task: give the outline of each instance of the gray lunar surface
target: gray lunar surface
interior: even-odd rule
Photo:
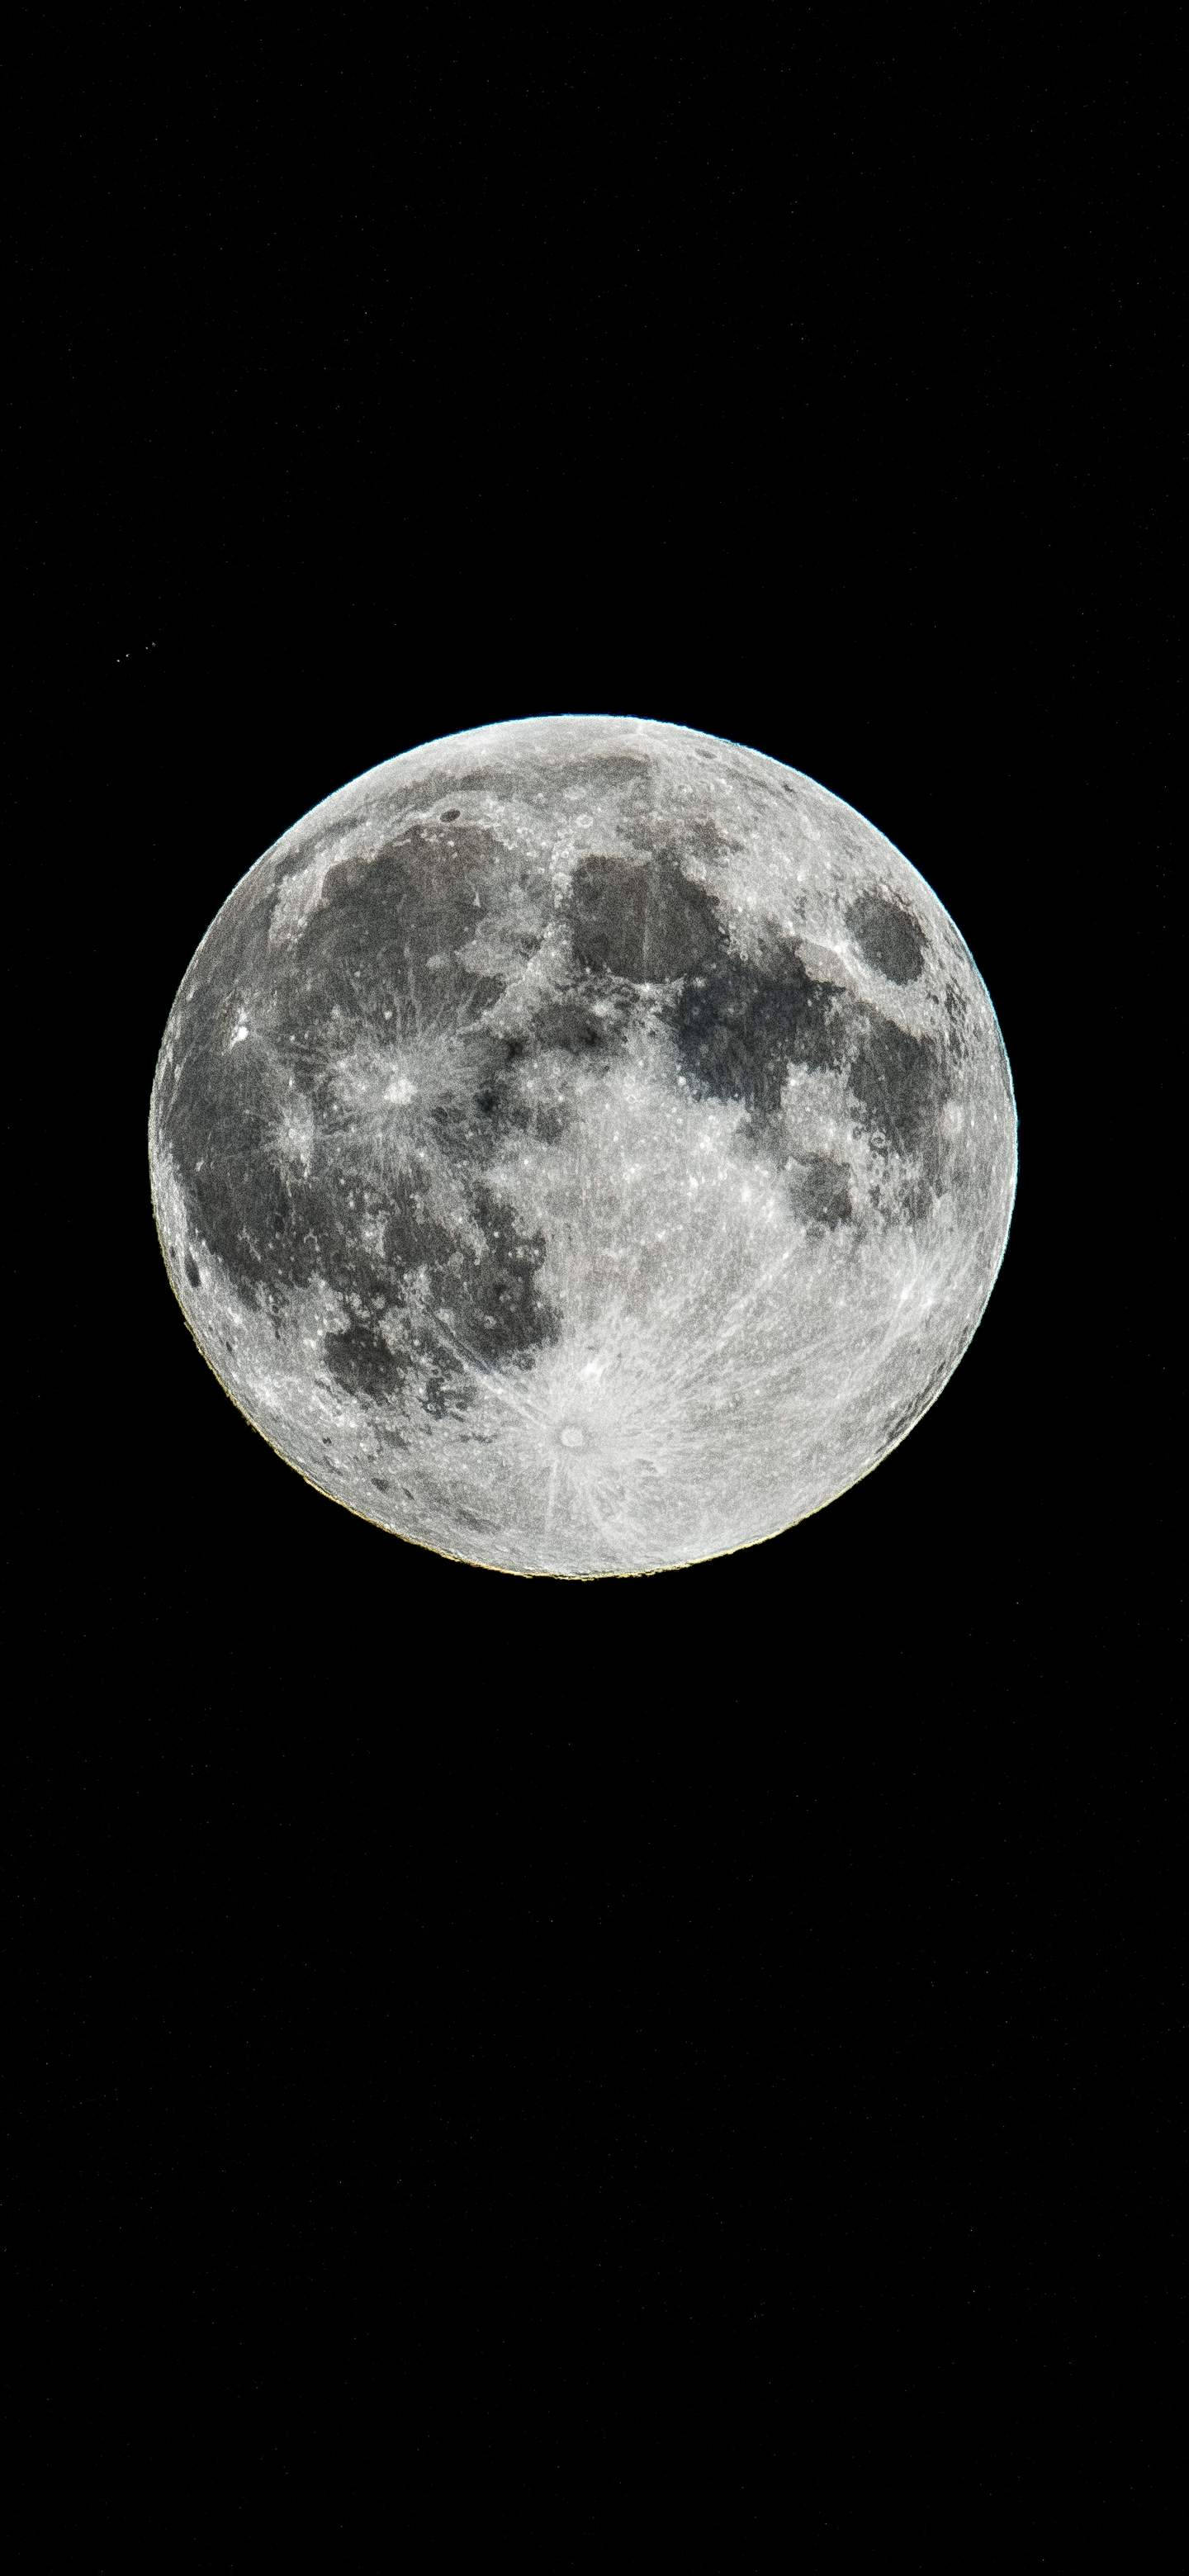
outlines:
[[[203,938],[171,1009],[153,1085],[149,1158],[155,1215],[174,1288],[203,1354],[250,1421],[314,1485],[371,1520],[435,1551],[509,1571],[583,1577],[661,1570],[755,1543],[820,1508],[887,1456],[936,1397],[968,1345],[1001,1264],[1016,1183],[1016,1122],[1009,1069],[989,995],[953,922],[917,872],[874,827],[823,788],[756,751],[659,721],[561,715],[507,723],[431,742],[374,769],[325,800],[250,867]]]

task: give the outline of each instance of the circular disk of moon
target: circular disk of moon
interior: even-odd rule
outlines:
[[[1016,1120],[1010,1072],[992,1004],[960,933],[920,875],[877,829],[811,779],[752,749],[662,722],[558,715],[502,724],[429,743],[377,767],[328,798],[248,869],[203,937],[171,1009],[153,1084],[149,1134],[153,1207],[172,1282],[201,1352],[248,1419],[311,1483],[362,1516],[439,1553],[510,1572],[591,1578],[662,1570],[748,1546],[811,1515],[886,1458],[935,1399],[967,1348],[1001,1265],[1016,1186]]]

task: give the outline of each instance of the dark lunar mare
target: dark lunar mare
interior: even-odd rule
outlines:
[[[683,1070],[697,1093],[741,1102],[760,1124],[776,1115],[790,1065],[845,1073],[849,1090],[878,1149],[916,1160],[922,1173],[910,1192],[917,1214],[941,1176],[937,1115],[943,1087],[938,1049],[929,1037],[915,1036],[833,983],[809,975],[795,940],[774,940],[760,964],[731,954],[714,898],[703,885],[683,875],[672,854],[656,855],[643,865],[611,854],[590,853],[579,862],[569,889],[567,912],[575,961],[591,975],[676,986],[665,1005]],[[871,893],[853,907],[870,959],[902,982],[919,973],[924,945],[909,915],[885,898]],[[837,1166],[801,1177],[805,1214],[829,1227],[845,1221],[850,1211],[849,1185]],[[587,1028],[588,1043],[600,1043],[598,1022]]]
[[[550,764],[534,794],[517,765],[480,762],[460,773],[457,769],[428,770],[405,783],[378,783],[367,803],[368,820],[397,839],[412,818],[428,829],[466,817],[464,800],[470,796],[516,804],[553,802],[571,790],[595,797],[613,794],[631,805],[645,801],[652,777],[652,766],[645,752],[628,750],[579,754]],[[316,810],[302,825],[292,847],[270,859],[270,890],[281,888],[342,837],[344,819],[340,812],[319,826]],[[425,825],[426,812],[437,804],[440,810],[432,823]]]
[[[777,940],[758,963],[721,954],[712,972],[687,978],[668,1007],[682,1066],[695,1092],[742,1103],[758,1131],[777,1113],[790,1066],[841,1074],[877,1152],[904,1157],[918,1168],[906,1186],[906,1210],[916,1218],[924,1213],[941,1179],[939,1108],[946,1089],[944,1058],[932,1037],[910,1033],[840,985],[809,975],[795,941]],[[793,1192],[806,1215],[831,1227],[849,1214],[849,1188],[823,1174],[802,1177]]]
[[[502,988],[498,978],[469,976],[454,953],[471,938],[492,878],[493,837],[484,829],[440,831],[415,824],[370,862],[348,858],[327,870],[323,898],[292,947],[268,950],[268,921],[278,890],[275,880],[239,889],[188,981],[195,991],[180,1004],[176,1081],[159,1110],[159,1140],[171,1151],[186,1195],[192,1234],[219,1256],[241,1296],[280,1320],[288,1293],[321,1277],[342,1298],[351,1321],[326,1337],[325,1365],[345,1392],[383,1402],[399,1393],[412,1371],[430,1412],[469,1401],[466,1355],[494,1364],[523,1363],[558,1331],[558,1320],[538,1290],[544,1241],[524,1238],[485,1176],[499,1143],[498,1122],[482,1113],[498,1099],[509,1048],[477,1025]],[[463,1182],[477,1241],[464,1245],[436,1220],[409,1173],[378,1174],[367,1144],[336,1105],[336,1064],[346,1049],[371,1036],[379,1049],[397,1033],[416,1037],[475,1024],[476,1111],[451,1133],[452,1158]],[[279,1142],[279,1120],[298,1101],[309,1105],[312,1146],[304,1170],[287,1161]],[[413,1323],[406,1310],[414,1276],[430,1309],[449,1316],[449,1340]],[[370,1250],[361,1237],[361,1218],[384,1215],[382,1251]],[[394,1347],[379,1327],[386,1316],[400,1319]],[[241,1010],[250,1030],[243,1043],[230,1043]]]
[[[545,1240],[523,1234],[489,1176],[515,1130],[553,1139],[570,1113],[521,1087],[525,1055],[610,1064],[629,1040],[639,985],[661,987],[660,1011],[693,1094],[741,1103],[758,1141],[778,1112],[790,1065],[840,1073],[877,1150],[910,1160],[909,1213],[922,1215],[940,1181],[939,1105],[946,1086],[940,1049],[806,968],[796,940],[773,936],[759,961],[733,954],[714,895],[680,865],[688,850],[723,842],[716,826],[685,833],[640,818],[653,852],[640,860],[592,850],[577,862],[563,908],[575,981],[542,997],[526,1036],[498,1035],[483,1020],[504,989],[499,977],[469,973],[462,958],[500,878],[515,880],[519,864],[486,822],[469,821],[457,797],[501,788],[501,773],[480,769],[391,794],[383,806],[395,833],[374,858],[329,856],[321,898],[289,945],[268,946],[269,923],[286,879],[332,836],[304,835],[299,850],[235,891],[178,1004],[177,1078],[158,1108],[160,1142],[172,1152],[187,1199],[193,1240],[218,1256],[241,1296],[281,1324],[289,1293],[322,1278],[342,1301],[348,1320],[325,1337],[324,1365],[344,1393],[382,1405],[414,1391],[432,1415],[470,1402],[467,1365],[527,1365],[561,1328],[540,1286]],[[440,1223],[410,1167],[384,1170],[371,1140],[342,1108],[335,1077],[349,1050],[431,1038],[437,1030],[468,1047],[474,1091],[429,1107],[445,1161],[461,1183],[472,1232],[464,1241]],[[911,913],[872,890],[851,904],[847,922],[866,961],[898,984],[919,975],[925,946]],[[797,1163],[788,1185],[799,1212],[816,1231],[849,1223],[852,1179],[845,1165],[819,1153]],[[647,787],[648,763],[630,754],[568,764],[570,785]],[[285,1109],[305,1103],[311,1142],[305,1166],[282,1150]],[[529,916],[548,917],[542,890],[519,871]],[[953,1052],[965,1044],[958,996],[950,1006]],[[382,1217],[382,1242],[369,1249],[362,1220]],[[435,794],[452,798],[436,820],[424,819]],[[200,1263],[188,1249],[185,1276],[199,1289]],[[241,1013],[249,1036],[231,1043]]]
[[[844,988],[810,977],[793,942],[774,943],[762,965],[724,954],[711,973],[686,980],[669,1009],[682,1069],[697,1093],[740,1102],[763,1115],[777,1112],[790,1063],[837,1071],[845,1057],[845,1024],[836,1006]]]
[[[567,908],[574,958],[580,967],[596,972],[604,970],[634,983],[671,981],[706,968],[724,952],[725,944],[713,900],[702,886],[682,875],[673,857],[657,856],[642,864],[594,852],[579,861],[570,886]]]
[[[845,919],[867,963],[895,983],[905,985],[917,979],[922,971],[926,940],[906,907],[875,890],[862,893],[849,907]]]

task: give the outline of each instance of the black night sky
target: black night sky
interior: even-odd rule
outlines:
[[[1086,2534],[1146,2565],[1172,2471],[1162,2352],[1174,2321],[1173,2067],[1184,2021],[1174,1913],[1176,1570],[1162,1517],[1179,1091],[1171,953],[1171,76],[1151,29],[969,9],[937,28],[761,5],[709,31],[677,9],[546,25],[505,11],[328,9],[285,25],[184,6],[93,11],[79,40],[23,11],[10,521],[18,582],[9,678],[20,932],[9,948],[13,1138],[18,1684],[4,1799],[12,1973],[9,2250],[31,2329],[19,2400],[51,2464],[46,2550],[61,2565],[424,2567],[850,2569],[894,2553],[919,2569],[1073,2567]],[[638,1582],[525,1583],[411,1550],[316,1495],[248,1429],[199,1359],[168,1288],[148,1203],[148,1093],[166,1014],[197,940],[253,858],[345,779],[434,735],[561,710],[649,715],[752,744],[825,783],[906,852],[960,925],[997,1006],[1019,1098],[1020,1193],[999,1285],[958,1374],[894,1458],[822,1514],[760,1550]]]

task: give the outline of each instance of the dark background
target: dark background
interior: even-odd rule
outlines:
[[[467,2563],[478,2546],[531,2567],[857,2565],[874,2527],[913,2566],[1072,2566],[1083,2535],[1137,2537],[1168,2501],[1177,2056],[1184,2020],[1173,1908],[1175,1568],[1160,1517],[1179,1092],[1171,1049],[1169,70],[1142,15],[1109,38],[972,7],[938,30],[761,7],[705,35],[678,10],[538,30],[505,13],[323,11],[313,29],[185,8],[94,13],[70,56],[34,14],[19,111],[13,722],[14,890],[33,927],[9,944],[19,1685],[4,1808],[13,1982],[7,2255],[33,2321],[12,2372],[74,2563],[257,2567],[298,2546],[344,2568]],[[198,938],[253,858],[346,778],[425,739],[525,713],[641,713],[747,742],[823,781],[908,853],[966,935],[998,1009],[1020,1102],[1020,1196],[1000,1283],[960,1372],[895,1457],[825,1513],[758,1551],[636,1583],[524,1583],[410,1550],[313,1493],[247,1428],[200,1360],[170,1294],[148,1206],[147,1099],[164,1020]]]

